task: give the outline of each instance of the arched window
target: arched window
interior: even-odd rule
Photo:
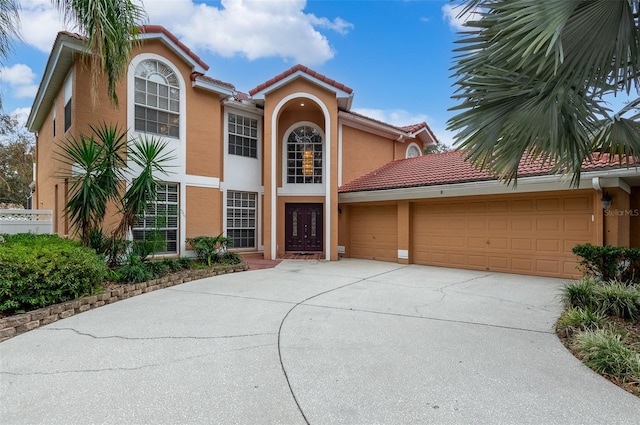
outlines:
[[[135,70],[135,92],[134,96],[135,108],[135,131],[178,138],[180,134],[180,92],[178,79],[174,72],[166,65],[156,60],[145,60],[138,65]]]
[[[419,147],[416,143],[412,143],[407,147],[405,156],[408,160],[408,158],[413,158],[418,157],[422,155],[422,153]]]
[[[322,136],[318,129],[311,126],[304,125],[294,129],[287,138],[287,183],[322,183],[323,161],[323,141]]]

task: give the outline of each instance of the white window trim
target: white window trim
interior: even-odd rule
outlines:
[[[260,242],[259,238],[260,220],[260,211],[259,204],[261,193],[257,192],[242,190],[230,190],[225,191],[224,198],[224,234],[229,237],[229,230],[237,229],[234,227],[229,229],[227,221],[228,217],[228,211],[230,207],[228,206],[229,192],[240,193],[247,193],[255,195],[255,227],[253,228],[254,232],[254,246],[250,247],[240,247],[232,246],[231,249],[248,250],[254,249],[258,249]],[[243,227],[238,229],[244,229]]]
[[[182,195],[183,189],[186,193],[186,191],[179,182],[169,181],[161,181],[160,184],[171,185],[176,185],[178,193],[178,199],[177,203],[178,209],[177,213],[178,215],[178,226],[176,230],[176,252],[165,252],[156,254],[152,254],[154,257],[159,258],[177,256],[175,255],[181,256],[185,251],[182,241],[183,227],[186,223],[183,224],[183,217],[184,215],[182,211],[181,204]],[[136,239],[133,238],[133,233],[135,226],[132,226],[129,231],[128,239],[132,241]],[[146,228],[142,230],[147,230]]]
[[[257,158],[236,155],[232,155],[238,158],[242,158],[248,161],[257,161],[259,166],[262,168],[262,164],[263,130],[263,116],[258,114],[246,111],[242,109],[238,109],[227,106],[226,105],[224,113],[223,134],[224,139],[223,150],[226,164],[226,158],[230,156],[228,149],[228,139],[229,135],[228,126],[228,114],[230,113],[235,115],[239,115],[255,119],[257,120],[258,131],[257,133],[258,137],[257,144]],[[225,182],[229,177],[225,175]],[[226,174],[226,166],[224,171]]]
[[[405,159],[411,158],[408,156],[410,151],[414,146],[418,151],[419,153],[418,157],[423,155],[423,151],[422,150],[418,144],[414,142],[411,142],[407,147],[405,153]]]
[[[293,124],[285,131],[282,143],[282,172],[281,187],[277,190],[278,195],[299,196],[312,196],[325,195],[326,191],[325,187],[325,182],[328,171],[326,157],[327,146],[325,134],[322,128],[313,122],[305,121],[300,121]],[[322,183],[287,183],[288,172],[287,149],[289,135],[297,128],[303,126],[307,126],[317,129],[322,138]]]

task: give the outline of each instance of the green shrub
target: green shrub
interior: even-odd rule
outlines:
[[[194,261],[191,259],[187,257],[182,257],[178,259],[178,261],[181,266],[183,270],[188,270],[192,268]]]
[[[584,279],[579,281],[565,285],[562,291],[562,298],[566,308],[574,308],[593,309],[596,304],[596,288],[597,284],[591,279]]]
[[[150,271],[155,277],[160,277],[165,275],[169,273],[171,271],[170,270],[169,266],[165,263],[161,261],[152,261],[148,263],[147,262],[147,267]]]
[[[215,237],[200,236],[193,238],[188,238],[187,241],[192,247],[198,259],[206,263],[210,268],[213,263],[219,263],[222,255],[227,252],[227,248],[232,245],[232,239],[224,236],[221,234]]]
[[[597,286],[596,290],[597,306],[598,310],[608,315],[615,316],[625,319],[636,320],[640,317],[640,289],[634,285],[628,286],[618,282],[613,281]]]
[[[595,278],[601,281],[606,281],[616,280],[624,283],[640,281],[640,249],[633,248],[606,246],[595,246],[590,244],[576,245],[572,250],[574,254],[581,257],[580,264],[582,270],[585,276]]]
[[[93,293],[100,288],[107,270],[103,259],[91,249],[83,247],[77,242],[60,238],[54,235],[42,235],[21,234],[17,235],[3,235],[4,242],[0,244],[0,311],[13,311],[30,310],[73,299]]]
[[[163,263],[169,272],[177,272],[185,269],[185,268],[181,262],[176,258],[167,258],[160,261]]]
[[[226,252],[220,256],[220,263],[227,265],[233,265],[241,263],[242,261],[241,257],[236,253],[234,252]]]
[[[600,312],[587,308],[573,308],[573,307],[564,311],[556,323],[556,329],[561,336],[570,337],[579,331],[594,330],[605,326],[606,322],[606,316]]]
[[[626,285],[619,282],[613,281],[605,283],[600,283],[590,279],[583,279],[583,280],[568,284],[562,289],[562,299],[567,309],[580,309],[589,310],[610,316],[615,316],[625,319],[636,320],[640,319],[640,288],[636,285]]]
[[[591,331],[590,330],[580,333],[574,337],[570,344],[577,354],[585,363],[588,366],[598,373],[605,374],[623,379],[640,380],[640,354],[628,346],[620,335],[606,329],[599,329]]]
[[[119,268],[118,271],[119,281],[125,283],[140,283],[156,278],[148,263],[141,262],[138,257],[131,255],[128,262]]]

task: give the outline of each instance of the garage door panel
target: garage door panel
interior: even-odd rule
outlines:
[[[534,272],[533,265],[533,261],[528,258],[511,258],[511,268],[514,272],[519,273],[529,274]]]
[[[517,251],[531,251],[534,245],[534,243],[532,239],[526,238],[528,239],[518,238],[514,238],[511,240],[511,244],[512,250]]]
[[[541,212],[548,211],[553,211],[557,212],[560,211],[560,198],[549,198],[547,199],[538,199],[536,203],[536,210]]]
[[[586,191],[517,195],[505,195],[496,200],[467,202],[466,209],[463,201],[433,201],[412,205],[412,256],[415,263],[501,271],[559,277],[575,277],[579,274],[576,269],[576,258],[571,252],[575,245],[593,241],[594,233],[592,218],[593,208],[593,192]],[[458,215],[453,216],[449,207],[454,205]],[[465,209],[467,214],[460,215]]]
[[[397,261],[397,208],[394,204],[387,206],[372,206],[352,207],[350,212],[351,216],[350,225],[350,256],[354,258],[372,259],[386,261]]]
[[[511,218],[511,229],[515,231],[531,231],[534,227],[534,219],[526,217]]]
[[[529,212],[533,211],[534,207],[534,203],[533,201],[529,199],[524,199],[526,200],[513,200],[511,203],[511,211],[514,212]]]
[[[569,217],[565,218],[563,222],[564,226],[564,230],[568,232],[575,232],[582,233],[589,230],[591,226],[592,222],[591,217],[582,217],[578,216],[578,217],[572,216],[574,217]]]
[[[552,231],[556,232],[561,230],[561,219],[559,218],[547,217],[549,218],[538,218],[536,221],[536,231]]]
[[[536,245],[536,249],[538,252],[549,253],[558,253],[558,254],[562,253],[561,246],[561,241],[554,239],[538,239]]]
[[[566,211],[577,211],[589,213],[592,211],[589,197],[583,196],[580,197],[567,197],[563,199],[564,209]]]

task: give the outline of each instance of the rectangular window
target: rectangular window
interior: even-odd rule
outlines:
[[[57,136],[56,135],[56,102],[54,102],[52,108],[52,125],[53,137]]]
[[[135,81],[134,97],[135,101],[135,130],[141,132],[149,133],[172,137],[179,138],[180,134],[180,126],[179,103],[180,95],[179,88],[148,80],[136,76]]]
[[[257,212],[256,201],[257,193],[229,191],[227,194],[227,236],[233,240],[233,248],[256,248],[256,220]]]
[[[229,154],[237,155],[254,158],[257,158],[257,144],[258,140],[257,119],[251,118],[229,113],[228,116],[228,148]]]
[[[139,215],[136,219],[133,229],[133,240],[147,240],[156,242],[156,254],[178,254],[179,219],[179,195],[178,184],[172,183],[160,183],[157,192],[157,200],[148,204],[143,214]]]
[[[71,105],[72,97],[72,74],[70,73],[67,77],[64,83],[64,131],[66,132],[71,127],[72,117],[72,109]]]

